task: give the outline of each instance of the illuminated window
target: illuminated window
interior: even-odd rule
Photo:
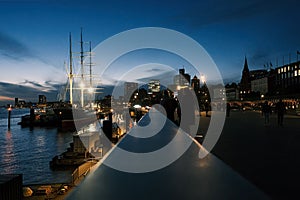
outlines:
[[[281,68],[281,72],[283,72],[283,68]]]
[[[289,71],[290,70],[290,66],[288,66],[287,70]]]
[[[278,74],[280,74],[280,69],[278,69]]]
[[[294,76],[297,76],[298,75],[297,71],[298,70],[294,71]]]
[[[298,75],[300,75],[300,69],[298,69]]]
[[[286,67],[284,67],[284,72],[286,72]]]

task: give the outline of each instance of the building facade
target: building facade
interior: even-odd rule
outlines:
[[[277,90],[277,93],[283,95],[300,94],[300,61],[299,61],[292,63],[278,67],[275,70],[276,74],[276,78],[275,82]]]
[[[132,95],[134,92],[135,91],[138,89],[138,83],[132,82],[125,82],[124,85],[124,96],[125,100],[129,100]]]

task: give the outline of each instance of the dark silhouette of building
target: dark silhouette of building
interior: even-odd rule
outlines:
[[[244,67],[242,73],[242,77],[240,83],[240,96],[241,98],[247,94],[249,94],[251,90],[251,83],[250,72],[248,67],[247,58],[245,57]]]
[[[46,96],[44,95],[39,95],[38,99],[39,97],[39,99],[38,103],[41,104],[46,104],[47,103]]]
[[[192,80],[191,82],[191,86],[194,90],[194,91],[197,95],[200,91],[200,79],[197,79],[199,78],[195,75]]]
[[[7,200],[21,200],[23,195],[22,194],[22,182],[23,178],[22,174],[1,174],[0,177],[0,199]]]
[[[174,84],[178,86],[190,86],[191,79],[189,74],[185,73],[185,69],[183,68],[181,69],[179,69],[179,75],[176,75],[174,78]]]

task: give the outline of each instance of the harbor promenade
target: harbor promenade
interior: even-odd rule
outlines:
[[[300,161],[300,117],[295,115],[284,115],[283,126],[277,126],[277,113],[272,113],[269,125],[264,125],[264,119],[260,112],[248,111],[243,112],[231,112],[229,117],[227,117],[223,131],[219,139],[212,152],[216,156],[227,164],[235,171],[255,185],[273,199],[299,199]],[[203,118],[201,122],[204,128],[209,122],[209,118]]]
[[[198,155],[200,146],[193,142],[188,149],[178,160],[163,168],[157,170],[144,173],[125,172],[108,167],[106,164],[112,164],[116,161],[122,160],[121,166],[125,167],[138,165],[136,167],[154,165],[152,162],[141,162],[142,157],[135,161],[122,157],[121,151],[115,148],[109,153],[104,161],[105,164],[101,164],[93,171],[68,195],[66,199],[107,199],[111,200],[118,199],[210,199],[269,199],[268,195],[263,192],[244,178],[231,167],[224,163],[222,160],[211,154],[203,159],[199,159]],[[177,133],[177,127],[168,120],[163,128],[154,136],[149,139],[133,137],[128,134],[123,139],[117,146],[138,154],[148,152],[152,149],[156,150],[170,142],[174,138]],[[161,120],[160,113],[156,113],[155,117],[151,118],[151,123],[160,123]],[[200,121],[200,124],[208,122],[209,118],[205,118],[205,120]],[[146,117],[141,120],[150,120]],[[180,148],[180,143],[178,143],[178,148]]]

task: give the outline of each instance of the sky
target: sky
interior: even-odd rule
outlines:
[[[247,57],[250,69],[263,69],[264,65],[272,63],[274,67],[296,60],[296,53],[300,48],[300,17],[299,4],[297,0],[276,1],[268,1],[253,0],[247,1],[233,0],[191,1],[187,0],[183,1],[130,1],[114,0],[110,1],[32,0],[0,0],[0,104],[11,100],[15,97],[29,101],[33,101],[37,99],[38,94],[46,94],[50,100],[55,100],[61,85],[66,83],[67,79],[65,66],[64,62],[68,62],[69,46],[69,31],[72,35],[74,52],[79,52],[80,29],[82,26],[84,41],[91,41],[94,48],[100,43],[110,37],[121,32],[135,28],[146,27],[162,27],[178,31],[190,37],[199,43],[211,57],[217,66],[223,78],[225,83],[233,81],[238,82],[240,78],[245,56]],[[162,57],[157,56],[161,53],[155,53],[146,50],[143,54],[137,51],[138,58],[153,62],[162,62]],[[172,61],[162,63],[170,65],[175,69],[186,67],[186,71],[193,76],[193,70],[188,68],[189,63],[180,58],[176,58]],[[128,66],[123,64],[118,72],[126,71]],[[137,79],[145,78],[137,75]],[[107,79],[115,79],[115,77],[107,77]],[[123,60],[116,61],[116,65]],[[173,56],[167,56],[172,60]],[[118,73],[112,73],[118,77]],[[79,56],[75,55],[75,59]]]

